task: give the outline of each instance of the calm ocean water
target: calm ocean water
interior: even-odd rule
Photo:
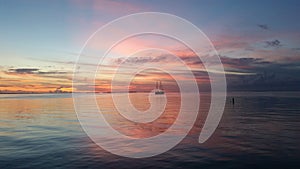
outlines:
[[[0,168],[132,168],[241,168],[300,168],[300,92],[238,92],[229,94],[223,117],[215,133],[204,145],[197,142],[209,103],[209,95],[201,95],[201,103],[200,114],[192,130],[185,139],[171,150],[158,156],[142,159],[133,159],[116,156],[105,151],[93,143],[80,126],[75,113],[71,94],[19,94],[0,95]],[[114,127],[124,134],[139,138],[150,137],[163,132],[173,123],[178,111],[180,100],[178,94],[168,94],[168,102],[165,113],[153,123],[143,125],[122,120],[117,114],[109,94],[97,95],[97,99],[106,114],[111,115]],[[133,93],[129,95],[132,102],[137,109],[146,110],[149,106],[147,94]],[[236,104],[232,105],[230,101],[233,96]],[[112,144],[118,144],[118,140],[111,140]]]

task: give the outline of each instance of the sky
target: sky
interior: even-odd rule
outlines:
[[[191,68],[199,86],[204,90],[208,90],[210,81],[195,53],[178,42],[166,37],[147,35],[129,38],[115,47],[105,61],[105,65],[96,76],[95,85],[88,85],[90,79],[86,78],[86,83],[76,88],[72,88],[73,69],[83,46],[90,36],[97,30],[106,24],[120,17],[131,14],[143,12],[159,12],[172,14],[185,19],[197,26],[210,40],[216,49],[224,67],[229,91],[271,91],[300,90],[299,84],[300,80],[300,25],[299,20],[300,12],[300,2],[291,0],[283,1],[268,1],[264,0],[247,2],[234,0],[222,1],[211,0],[207,1],[195,0],[182,1],[174,0],[160,1],[156,0],[146,1],[86,0],[62,0],[44,1],[30,0],[26,1],[8,0],[0,0],[0,93],[21,92],[89,91],[94,88],[99,92],[107,92],[111,90],[111,81],[119,64],[125,63],[126,67],[120,69],[117,80],[118,82],[131,77],[127,74],[138,65],[145,65],[160,66],[177,73],[175,78],[162,71],[151,69],[145,70],[136,75],[131,83],[130,90],[143,91],[148,91],[153,88],[157,80],[162,80],[167,91],[178,90],[175,79],[186,80],[181,69],[180,62],[165,51],[144,51],[134,54],[126,60],[126,56],[134,51],[145,47],[152,48],[159,47],[173,52]],[[95,62],[100,57],[80,54],[86,61]],[[94,50],[104,50],[102,43],[91,44]],[[112,37],[120,31],[124,31],[125,28],[120,27],[107,36]],[[122,85],[115,87],[122,92]],[[170,28],[170,32],[177,31],[176,28]]]

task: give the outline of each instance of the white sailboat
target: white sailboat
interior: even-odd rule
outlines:
[[[157,95],[161,95],[165,93],[163,89],[161,81],[158,82],[160,83],[156,82],[156,86],[155,93]]]

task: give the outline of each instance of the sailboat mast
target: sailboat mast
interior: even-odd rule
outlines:
[[[162,90],[163,90],[162,83],[160,80],[160,87],[158,87]]]
[[[157,80],[156,82],[156,86],[155,95],[162,95],[166,93],[163,91],[162,82]]]

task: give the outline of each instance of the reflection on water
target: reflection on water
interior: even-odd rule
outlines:
[[[231,104],[228,99],[223,117],[219,126],[213,137],[203,144],[197,142],[209,105],[209,95],[202,95],[200,112],[196,124],[187,137],[178,145],[166,153],[153,157],[140,160],[131,159],[115,156],[103,150],[94,144],[82,130],[77,120],[74,110],[71,95],[67,94],[56,95],[52,94],[36,95],[0,95],[0,168],[80,168],[84,167],[99,168],[149,168],[153,167],[160,168],[287,168],[299,168],[300,150],[299,142],[300,138],[300,112],[299,93],[229,93],[229,98],[235,97],[235,105]],[[175,121],[180,105],[180,99],[177,94],[168,94],[168,103],[165,111],[161,117],[152,123],[140,124],[124,120],[115,110],[109,94],[97,95],[98,103],[111,120],[113,127],[124,134],[139,138],[154,136],[166,130]],[[149,106],[147,94],[134,93],[129,95],[135,107],[140,110],[146,110]],[[111,144],[118,144],[118,140],[111,140]]]
[[[173,124],[177,117],[180,107],[180,95],[175,93],[171,94],[166,94],[167,100],[165,110],[160,117],[153,121],[148,123],[139,123],[131,121],[127,119],[120,114],[115,107],[113,102],[112,95],[105,95],[97,97],[98,105],[101,111],[104,115],[107,120],[111,125],[114,129],[118,130],[122,134],[136,138],[145,138],[152,137],[164,132]],[[150,108],[150,103],[148,98],[148,94],[144,93],[139,94],[130,94],[130,99],[133,107],[141,111],[145,111]],[[153,105],[161,105],[163,99],[160,95],[152,97],[154,102]],[[131,105],[127,104],[122,104],[125,110],[130,109]],[[124,94],[120,94],[115,97],[128,97]]]

